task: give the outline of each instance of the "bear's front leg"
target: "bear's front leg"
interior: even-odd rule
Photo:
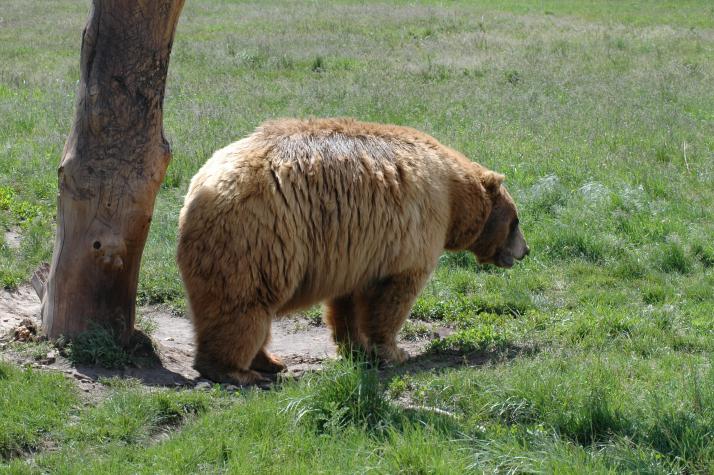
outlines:
[[[400,330],[409,314],[414,302],[426,283],[429,273],[425,271],[409,271],[383,278],[364,289],[358,296],[358,307],[360,314],[358,321],[362,332],[367,340],[367,348],[381,360],[388,363],[400,364],[407,360],[409,356],[407,352],[397,346],[396,338]]]
[[[253,363],[269,336],[272,316],[264,307],[251,307],[236,315],[226,315],[216,316],[211,319],[195,319],[197,349],[194,362],[194,368],[203,376],[216,382],[240,385],[247,385],[271,382],[268,378],[250,367]]]

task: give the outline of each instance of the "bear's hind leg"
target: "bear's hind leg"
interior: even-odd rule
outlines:
[[[386,277],[364,289],[359,296],[359,310],[361,314],[359,319],[360,329],[368,340],[367,348],[381,360],[386,362],[399,364],[407,360],[409,356],[407,352],[397,346],[396,338],[408,315],[416,298],[422,289],[428,276],[428,272],[405,272],[400,274]]]
[[[333,339],[340,352],[347,355],[357,352],[362,351],[364,347],[364,342],[359,330],[358,318],[358,314],[356,310],[354,298],[352,294],[341,297],[325,302],[324,319],[327,325],[331,328]]]
[[[217,382],[241,385],[255,384],[269,382],[267,378],[251,368],[251,364],[262,347],[269,334],[272,316],[264,307],[253,307],[236,315],[227,316],[212,321],[209,326],[196,325],[197,341],[197,349],[194,364],[194,368],[203,376]]]

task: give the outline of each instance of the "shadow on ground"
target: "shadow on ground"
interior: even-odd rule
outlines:
[[[192,367],[194,350],[193,329],[189,319],[174,315],[166,309],[159,306],[147,306],[139,309],[143,318],[151,322],[154,353],[137,359],[135,365],[119,369],[108,369],[92,365],[74,365],[65,358],[58,355],[52,358],[38,357],[37,352],[21,351],[16,344],[9,343],[13,331],[24,319],[29,318],[38,323],[40,304],[38,298],[29,286],[24,286],[13,292],[0,290],[0,357],[21,365],[29,365],[63,372],[74,378],[85,393],[99,390],[100,380],[106,378],[134,378],[146,386],[177,387],[212,386],[212,382],[202,378]],[[281,376],[289,379],[300,378],[305,372],[318,371],[325,361],[336,358],[336,349],[331,339],[330,332],[325,326],[305,317],[295,316],[280,319],[273,322],[270,350],[282,358],[288,366],[288,372]],[[449,328],[433,326],[430,338],[413,341],[401,341],[400,345],[412,356],[404,365],[384,368],[380,371],[381,377],[387,380],[400,375],[439,371],[466,366],[478,366],[506,360],[534,352],[534,349],[514,347],[493,351],[462,353],[451,351],[431,352],[427,350],[431,338],[444,338],[454,330]]]

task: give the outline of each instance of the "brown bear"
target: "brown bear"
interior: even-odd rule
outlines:
[[[264,123],[253,134],[216,152],[192,179],[180,216],[177,260],[186,289],[196,333],[197,352],[194,366],[203,376],[219,382],[250,384],[267,380],[262,373],[275,373],[285,369],[281,361],[267,351],[272,318],[321,302],[325,304],[325,321],[331,328],[335,342],[342,347],[360,347],[386,362],[401,363],[409,356],[396,345],[396,336],[444,250],[472,250],[480,262],[509,267],[528,253],[513,200],[502,185],[504,177],[473,162],[424,133],[408,127],[364,123],[349,119],[286,119]]]

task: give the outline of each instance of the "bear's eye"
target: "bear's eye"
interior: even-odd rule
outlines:
[[[511,227],[510,231],[512,232],[517,228],[519,224],[519,220],[517,216],[511,223]]]

